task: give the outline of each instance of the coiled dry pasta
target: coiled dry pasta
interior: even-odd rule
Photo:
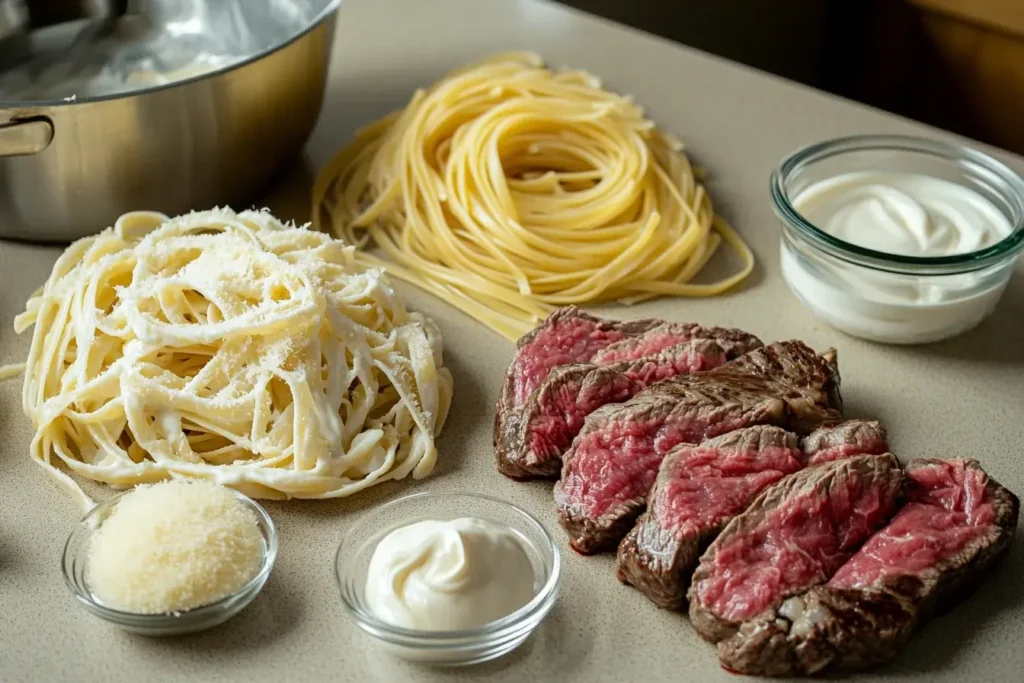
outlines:
[[[344,496],[385,480],[429,475],[436,460],[434,438],[445,421],[452,393],[452,376],[442,365],[441,337],[430,321],[407,311],[377,270],[353,265],[353,248],[320,233],[281,224],[268,213],[215,210],[171,219],[156,213],[127,213],[110,229],[72,244],[56,263],[49,278],[14,323],[19,332],[35,326],[24,378],[23,407],[36,429],[30,453],[89,507],[92,503],[71,477],[54,467],[54,457],[80,476],[121,487],[168,478],[207,478],[260,498],[323,498]]]
[[[704,187],[696,180],[680,143],[657,130],[630,99],[602,90],[598,81],[586,72],[544,69],[537,55],[516,53],[500,55],[449,75],[425,91],[418,91],[406,108],[366,128],[322,170],[314,189],[314,223],[327,224],[353,244],[375,243],[390,259],[384,260],[362,252],[355,257],[362,263],[374,264],[445,299],[507,337],[517,338],[558,305],[614,300],[634,302],[661,295],[708,296],[721,293],[745,278],[753,268],[753,255],[732,228],[716,217]],[[714,284],[690,284],[724,239],[742,256],[740,272]]]

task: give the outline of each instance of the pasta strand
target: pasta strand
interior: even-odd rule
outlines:
[[[736,232],[716,215],[704,187],[699,183],[679,142],[656,129],[630,98],[604,91],[595,77],[581,71],[545,69],[536,54],[507,52],[451,73],[428,89],[417,91],[406,107],[365,128],[320,171],[313,192],[313,224],[319,229],[330,228],[354,246],[378,246],[386,259],[362,250],[353,257],[362,265],[381,268],[442,298],[504,336],[515,340],[558,305],[610,301],[633,303],[659,295],[715,296],[740,283],[753,270],[754,256]],[[742,261],[737,273],[711,284],[689,284],[724,241]]]

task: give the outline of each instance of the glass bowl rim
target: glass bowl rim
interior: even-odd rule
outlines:
[[[770,192],[774,211],[780,219],[814,247],[844,261],[873,269],[912,275],[949,275],[975,271],[1002,264],[1018,255],[1024,247],[1024,179],[1010,167],[988,154],[967,146],[909,135],[855,135],[830,139],[801,147],[784,158],[770,175]],[[822,230],[803,217],[792,205],[786,184],[793,174],[812,164],[834,157],[853,152],[886,150],[919,153],[981,168],[998,178],[1002,185],[997,190],[1017,214],[1009,235],[993,245],[976,251],[937,257],[925,257],[895,254],[873,250],[844,241]]]
[[[423,491],[401,496],[366,512],[347,529],[335,553],[335,578],[345,609],[353,615],[361,629],[392,644],[437,650],[472,649],[481,645],[515,636],[526,626],[530,630],[536,627],[551,608],[557,596],[561,580],[562,559],[554,537],[535,516],[512,503],[486,494],[452,491]],[[469,498],[496,504],[515,513],[540,533],[551,553],[551,560],[546,581],[529,602],[510,614],[476,628],[446,631],[432,631],[399,627],[382,620],[360,605],[352,603],[346,595],[346,584],[349,579],[348,562],[342,555],[353,535],[363,525],[378,517],[383,512],[413,500],[428,498]],[[537,620],[531,624],[531,616]]]
[[[264,538],[264,551],[262,555],[260,569],[255,576],[237,591],[212,603],[176,612],[150,614],[129,612],[106,606],[99,602],[87,591],[83,591],[69,571],[69,555],[72,539],[84,530],[91,535],[96,529],[89,529],[89,525],[96,515],[109,510],[126,495],[134,491],[134,487],[118,493],[96,504],[76,522],[63,547],[61,559],[63,579],[77,600],[101,617],[115,623],[133,625],[157,626],[163,623],[175,623],[185,619],[200,621],[222,615],[225,609],[233,608],[239,598],[251,594],[253,599],[268,578],[275,563],[278,549],[278,539],[276,527],[268,512],[253,499],[230,487],[223,487],[255,513],[258,521],[262,523],[261,534]]]

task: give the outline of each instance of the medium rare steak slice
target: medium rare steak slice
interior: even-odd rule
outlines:
[[[715,340],[695,339],[638,360],[622,361],[606,366],[589,363],[576,363],[559,366],[553,370],[521,407],[508,416],[502,426],[503,432],[497,437],[495,447],[500,470],[507,475],[518,478],[539,477],[557,477],[562,467],[561,457],[583,425],[585,417],[604,404],[624,402],[652,383],[682,374],[708,370],[722,365],[736,354],[727,351]]]
[[[620,580],[633,585],[659,607],[678,610],[684,608],[686,590],[700,555],[709,543],[734,516],[744,511],[760,491],[804,466],[795,435],[773,426],[754,426],[725,434],[696,445],[681,445],[666,455],[651,493],[647,510],[619,546],[617,574]]]
[[[724,366],[696,375],[683,375],[652,385],[624,404],[605,405],[587,417],[583,428],[563,458],[562,476],[554,491],[561,524],[568,531],[573,549],[586,554],[614,548],[643,510],[663,456],[679,443],[696,443],[746,426],[770,424],[805,433],[825,423],[840,421],[840,402],[834,354],[819,356],[800,341],[780,342],[753,351]]]
[[[665,323],[656,319],[641,319],[625,321],[610,321],[586,314],[574,306],[557,309],[536,328],[519,339],[513,360],[506,372],[505,382],[499,400],[499,415],[502,408],[511,409],[521,405],[552,369],[559,365],[576,362],[588,361],[600,350],[623,339],[639,335]]]
[[[816,674],[825,670],[858,670],[890,660],[918,626],[937,610],[949,607],[955,598],[969,590],[1009,546],[1017,525],[1019,502],[1013,494],[988,477],[975,460],[913,460],[907,467],[908,502],[884,529],[878,532],[824,585],[788,599],[778,608],[742,625],[737,634],[719,645],[719,655],[723,665],[738,672],[762,675]]]
[[[556,477],[561,469],[561,456],[579,430],[585,416],[605,403],[625,401],[649,383],[679,374],[710,369],[762,345],[758,338],[738,330],[648,319],[619,322],[601,320],[570,307],[561,309],[520,340],[496,408],[494,439],[498,468],[502,473],[515,478]]]
[[[826,425],[816,430],[801,440],[801,448],[805,455],[808,466],[863,454],[874,454],[878,455],[890,452],[886,431],[883,425],[876,421],[850,420],[836,425]]]
[[[863,454],[881,455],[889,451],[882,425],[874,421],[852,420],[840,424],[823,426],[801,440],[802,450],[796,450],[796,436],[771,426],[748,427],[704,442],[698,446],[679,445],[664,458],[650,496],[647,509],[618,547],[618,576],[621,581],[632,584],[659,607],[679,610],[686,606],[686,591],[700,554],[734,516],[744,511],[761,490],[810,463],[816,464]]]
[[[827,581],[873,533],[886,524],[897,508],[905,477],[895,457],[890,454],[881,456],[871,455],[834,461],[793,473],[762,492],[747,510],[733,519],[702,556],[688,592],[690,621],[704,638],[715,643],[732,636],[741,624],[778,607],[788,598]]]

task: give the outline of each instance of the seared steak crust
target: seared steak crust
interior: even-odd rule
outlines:
[[[886,431],[883,425],[876,421],[854,419],[835,425],[826,425],[814,431],[801,440],[801,448],[806,456],[808,465],[820,464],[841,458],[864,454],[882,454],[890,452]]]
[[[747,353],[731,364],[726,372],[761,378],[775,385],[792,413],[794,431],[806,433],[822,425],[826,420],[822,420],[820,413],[823,406],[840,414],[843,407],[840,390],[841,378],[838,366],[838,356],[835,349],[828,349],[820,356],[804,343],[797,340],[775,343],[759,349],[760,353]]]

